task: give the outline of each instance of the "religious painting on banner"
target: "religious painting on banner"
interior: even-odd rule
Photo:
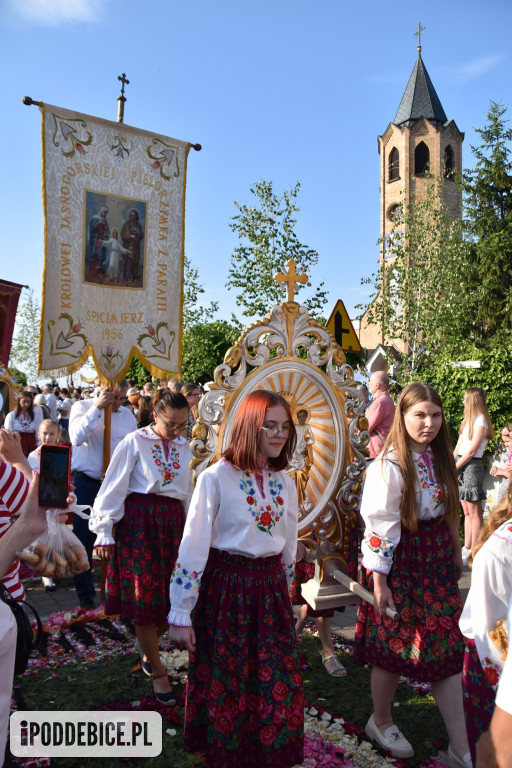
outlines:
[[[134,356],[154,374],[179,374],[181,367],[181,327],[184,250],[184,219],[187,157],[192,144],[43,103],[41,107],[43,126],[43,197],[45,221],[45,255],[39,369],[49,373],[69,373],[78,368],[92,355],[99,375],[111,382],[118,380],[126,373]]]

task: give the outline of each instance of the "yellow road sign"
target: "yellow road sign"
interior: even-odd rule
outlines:
[[[342,301],[338,300],[325,326],[331,333],[342,350],[354,352],[361,352],[362,350],[360,343],[346,310]]]

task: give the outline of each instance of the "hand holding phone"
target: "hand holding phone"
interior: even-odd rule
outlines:
[[[40,461],[39,504],[43,507],[62,509],[67,508],[70,485],[71,450],[69,446],[63,445],[45,444],[41,446]]]

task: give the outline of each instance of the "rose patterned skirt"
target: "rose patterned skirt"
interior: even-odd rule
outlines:
[[[487,678],[481,665],[474,640],[466,638],[466,645],[462,680],[463,688],[464,713],[468,738],[473,764],[476,765],[476,744],[482,733],[488,730],[495,705],[495,691]]]
[[[445,523],[435,520],[419,521],[418,530],[413,533],[402,527],[402,535],[393,557],[393,564],[388,579],[400,619],[395,621],[386,616],[380,617],[369,603],[363,601],[359,606],[356,626],[354,660],[358,663],[365,663],[421,681],[437,681],[462,671],[464,652],[464,641],[458,626],[462,603],[452,560],[452,545],[449,530]],[[373,593],[373,573],[362,568],[361,585]]]
[[[206,768],[289,768],[303,761],[303,688],[291,606],[280,556],[253,559],[212,549],[202,578],[200,592],[193,619],[197,643],[195,652],[190,655],[185,718],[185,748],[190,752],[204,752]]]
[[[20,438],[21,447],[24,455],[26,457],[37,448],[36,436],[35,432],[19,432]]]
[[[185,519],[183,508],[179,500],[156,494],[131,493],[126,499],[124,517],[115,525],[114,534],[116,549],[107,568],[105,611],[108,615],[120,613],[123,618],[129,619],[138,625],[165,623],[170,609],[169,596],[169,584],[182,536]]]

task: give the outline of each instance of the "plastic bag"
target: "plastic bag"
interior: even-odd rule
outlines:
[[[25,562],[36,572],[43,576],[61,579],[71,574],[76,575],[89,569],[89,562],[85,548],[73,532],[64,524],[58,521],[63,510],[53,509],[46,510],[47,528],[37,539],[19,553],[20,559]]]

